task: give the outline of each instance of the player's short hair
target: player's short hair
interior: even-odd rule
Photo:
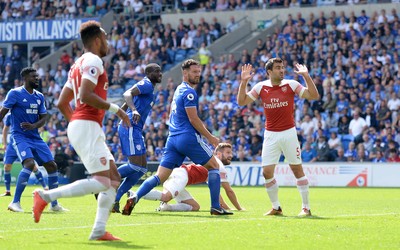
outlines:
[[[37,72],[35,71],[37,70],[32,67],[26,67],[22,69],[20,73],[21,77],[25,77],[31,73],[33,72]]]
[[[80,35],[83,43],[86,47],[92,40],[93,39],[97,37],[100,37],[103,32],[103,31],[99,22],[92,20],[86,22],[81,24],[80,29]]]
[[[273,58],[269,59],[265,65],[265,69],[266,71],[271,70],[272,70],[275,63],[283,63],[283,60],[282,59],[277,57],[278,58]]]
[[[232,145],[228,143],[219,143],[215,149],[214,153],[215,151],[215,153],[220,152],[222,152],[225,148],[229,148],[232,149]]]
[[[193,59],[187,59],[189,60],[185,60],[182,64],[181,66],[182,70],[184,70],[188,69],[193,65],[199,65],[201,64],[197,61]]]
[[[161,67],[157,64],[155,63],[151,63],[147,65],[146,64],[145,71],[146,76],[150,74],[158,68],[159,68]]]

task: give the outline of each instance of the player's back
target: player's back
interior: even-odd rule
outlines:
[[[200,165],[197,165],[193,163],[192,164],[186,165],[185,164],[180,167],[185,169],[187,169],[186,170],[188,174],[188,181],[187,185],[197,184],[206,182],[208,177],[208,170],[204,167]]]
[[[144,124],[152,107],[154,103],[154,87],[150,80],[146,77],[140,81],[135,85],[139,89],[140,93],[139,95],[132,97],[133,98],[133,102],[137,110],[141,117],[137,124],[133,123],[132,124],[132,125],[141,129],[143,129]],[[132,111],[129,107],[126,114],[129,116],[130,120],[132,120]]]
[[[194,107],[198,110],[198,99],[196,91],[186,83],[182,82],[177,88],[174,93],[173,102],[172,100],[171,108],[169,129],[170,135],[175,135],[185,133],[198,133],[191,124],[187,115],[186,110],[187,107]]]
[[[75,109],[72,116],[71,121],[76,120],[91,120],[97,122],[101,126],[105,114],[105,110],[95,108],[87,104],[81,102],[80,97],[81,93],[80,92],[82,81],[82,79],[87,79],[94,83],[96,86],[94,89],[94,93],[106,101],[107,96],[108,82],[106,71],[104,69],[102,60],[96,55],[92,53],[88,52],[80,57],[73,65],[70,70],[68,76],[68,80],[66,86],[72,89],[74,93]]]
[[[34,89],[32,94],[27,91],[23,86],[10,90],[3,104],[3,106],[11,110],[11,115],[10,120],[12,134],[17,141],[31,138],[34,139],[41,139],[37,129],[25,130],[19,125],[23,122],[27,122],[32,124],[36,123],[39,119],[39,115],[47,113],[44,103],[44,98],[43,94],[35,90]]]

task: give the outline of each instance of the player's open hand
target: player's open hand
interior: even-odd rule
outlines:
[[[20,126],[24,131],[31,130],[35,129],[36,127],[32,124],[28,122],[22,122],[21,121]]]
[[[251,64],[244,64],[241,69],[241,80],[242,82],[246,82],[250,80],[254,75],[254,73],[253,68]]]
[[[122,121],[122,125],[125,127],[132,127],[130,120],[128,116],[125,111],[120,108],[119,108],[118,112],[116,114]]]
[[[132,113],[132,119],[135,124],[137,124],[140,120],[141,116],[137,110],[133,110]]]
[[[297,74],[303,75],[303,76],[307,74],[308,74],[308,70],[306,66],[305,65],[296,63],[295,66],[294,72]]]

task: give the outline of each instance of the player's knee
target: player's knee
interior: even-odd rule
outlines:
[[[192,206],[192,210],[190,211],[199,211],[200,209],[200,205],[197,203],[193,204],[189,204]]]
[[[51,162],[44,163],[43,165],[46,170],[49,174],[52,173],[53,173],[57,171],[57,164],[53,161],[49,161]]]
[[[23,164],[24,168],[31,169],[29,170],[33,170],[35,166],[35,163],[33,158],[29,158],[29,159],[24,160]]]
[[[104,185],[106,189],[110,188],[112,186],[111,181],[112,180],[108,177],[96,175],[95,176],[94,174],[93,179],[97,181],[103,185]]]
[[[165,193],[162,193],[161,199],[160,200],[164,202],[169,202],[173,198],[171,193],[169,192]]]
[[[4,170],[8,172],[10,172],[12,168],[12,164],[7,164],[5,165],[4,166]]]

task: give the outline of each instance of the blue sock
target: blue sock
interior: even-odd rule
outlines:
[[[48,178],[49,190],[54,189],[58,187],[58,172],[56,171],[57,172],[50,173],[48,174]],[[58,204],[57,200],[51,202],[51,206],[54,206]]]
[[[38,170],[35,172],[34,173],[37,179],[44,189],[45,188],[47,187],[45,181],[45,180],[40,170]]]
[[[220,208],[219,195],[220,197],[220,174],[219,169],[210,169],[208,173],[208,184],[210,191],[211,202],[211,206],[214,208]]]
[[[8,192],[10,192],[11,176],[11,172],[7,171],[5,171],[4,174],[4,181],[7,193]]]
[[[138,198],[138,200],[142,197],[148,193],[155,187],[160,184],[160,180],[157,174],[146,179],[139,188],[136,193]]]
[[[145,173],[147,172],[147,169],[143,167],[141,167],[135,164],[129,163],[128,163],[121,165],[118,169],[119,175],[120,173],[121,178],[124,178],[130,176],[135,173],[139,171]]]
[[[27,184],[32,171],[24,167],[19,174],[18,177],[16,185],[15,195],[13,199],[13,203],[20,202],[20,199],[23,192]]]

